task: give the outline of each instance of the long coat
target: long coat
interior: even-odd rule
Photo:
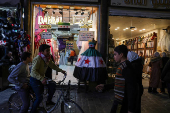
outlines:
[[[149,64],[150,68],[151,66],[151,71],[149,85],[150,87],[157,88],[161,86],[159,86],[160,84],[161,75],[162,61],[160,57],[153,57],[155,58],[151,58],[151,62]]]

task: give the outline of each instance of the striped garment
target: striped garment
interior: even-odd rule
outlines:
[[[115,95],[115,99],[121,103],[122,103],[124,97],[125,87],[125,79],[122,75],[122,71],[126,66],[127,68],[126,62],[127,61],[123,62],[122,62],[117,69],[115,77],[115,84],[114,89]]]

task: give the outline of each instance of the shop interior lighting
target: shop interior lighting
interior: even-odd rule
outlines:
[[[70,7],[70,9],[74,9],[74,7]]]
[[[120,27],[117,27],[118,30]]]
[[[130,30],[133,31],[135,30]]]
[[[125,31],[126,31],[126,29],[122,29]]]
[[[141,32],[143,30],[138,30]]]
[[[126,29],[128,29],[127,27]]]
[[[116,28],[115,30],[117,30]]]
[[[143,30],[145,30],[144,28]]]

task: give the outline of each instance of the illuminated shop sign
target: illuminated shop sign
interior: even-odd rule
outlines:
[[[42,29],[51,29],[51,25],[39,25],[39,28]]]
[[[41,17],[43,16],[38,16],[38,24],[59,24],[57,23],[62,21],[62,17],[58,17],[48,16]]]

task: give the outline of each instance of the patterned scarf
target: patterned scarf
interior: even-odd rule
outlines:
[[[51,58],[51,55],[50,55],[47,57],[43,54],[40,52],[38,54],[44,61],[47,65],[48,65]]]

